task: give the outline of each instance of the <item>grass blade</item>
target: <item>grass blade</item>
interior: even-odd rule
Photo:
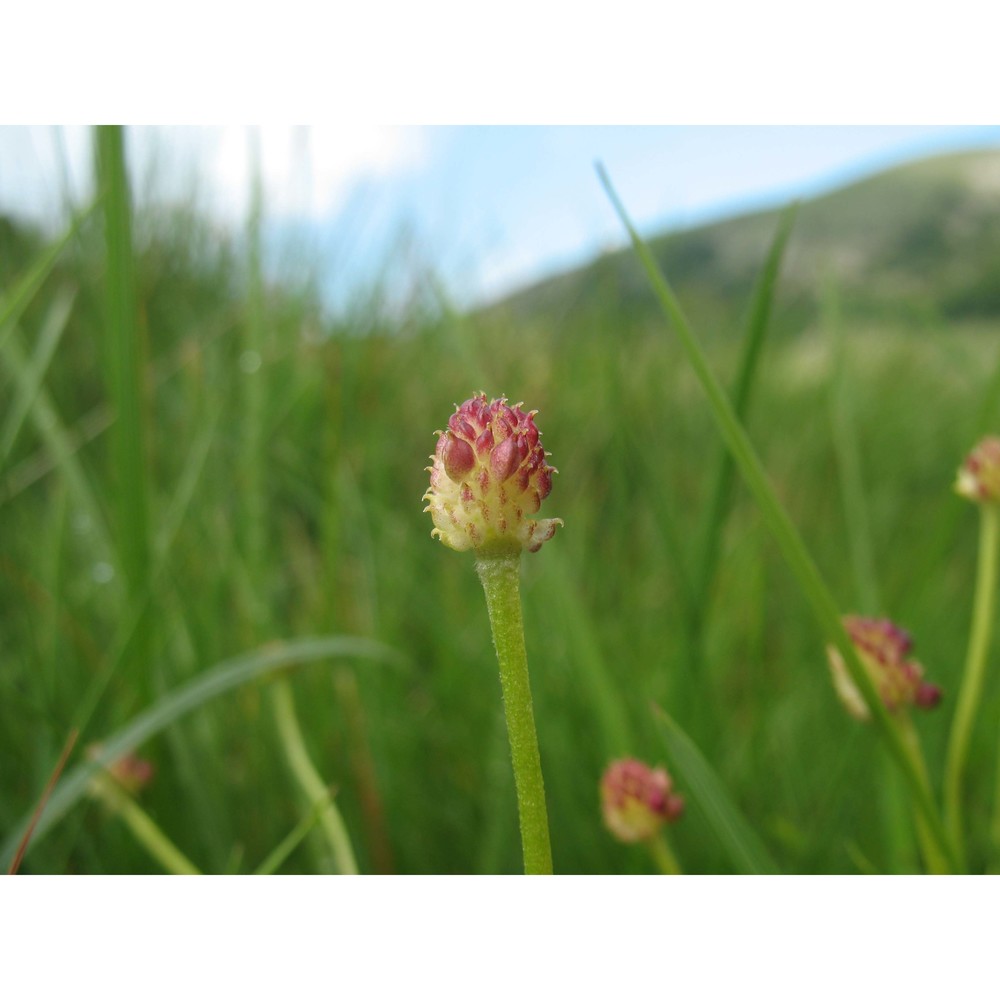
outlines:
[[[296,712],[291,687],[286,678],[280,678],[274,684],[271,691],[273,712],[289,767],[309,802],[320,802],[326,797],[320,812],[320,824],[331,852],[337,873],[344,875],[358,875],[358,868],[349,834],[339,810],[309,754]]]
[[[271,644],[261,649],[221,662],[178,689],[165,695],[106,740],[101,741],[101,750],[94,758],[80,764],[62,779],[52,794],[33,832],[32,845],[49,830],[85,795],[91,777],[183,717],[223,694],[272,672],[335,657],[361,658],[386,663],[406,663],[396,651],[374,640],[349,636],[325,636]],[[0,865],[8,865],[30,821],[29,816],[7,838],[0,849]]]
[[[36,826],[47,805],[50,796],[70,756],[77,741],[79,733],[73,728],[68,736],[57,762],[36,807],[25,824],[13,853],[7,873],[9,875],[17,874],[24,856],[35,832]]]
[[[192,444],[177,488],[169,506],[162,518],[155,540],[152,566],[146,588],[136,597],[128,613],[122,617],[101,668],[93,677],[80,701],[75,717],[75,725],[84,733],[97,706],[115,674],[127,659],[148,612],[154,589],[169,567],[174,541],[181,527],[202,475],[213,440],[221,408],[217,406],[206,419]]]
[[[72,222],[62,237],[47,250],[19,281],[12,292],[3,296],[0,302],[0,345],[2,345],[20,318],[51,272],[61,253],[99,203],[96,201]]]
[[[311,806],[295,826],[267,856],[254,871],[253,875],[270,875],[275,873],[295,850],[318,821],[322,810],[331,799],[330,791],[325,791],[322,797]]]
[[[923,760],[918,755],[916,744],[906,739],[899,726],[888,713],[844,628],[839,607],[824,582],[801,537],[778,498],[751,443],[726,394],[710,368],[705,354],[692,332],[681,307],[647,247],[638,235],[603,169],[599,168],[601,180],[630,237],[664,312],[674,328],[709,402],[714,419],[758,505],[760,511],[809,604],[826,639],[841,653],[852,679],[868,707],[873,722],[905,776],[915,801],[941,854],[957,868],[957,861],[931,793]]]
[[[654,713],[665,742],[672,769],[700,810],[738,872],[744,874],[776,874],[780,871],[760,839],[733,802],[722,781],[694,743],[677,723],[663,710],[655,708]]]
[[[782,213],[763,268],[758,277],[742,342],[742,348],[732,395],[734,412],[741,421],[745,420],[749,407],[765,339],[768,331],[779,271],[798,210],[797,204],[792,204]],[[732,483],[735,469],[731,452],[723,444],[717,461],[700,535],[701,543],[695,565],[695,609],[704,608],[715,574],[721,537],[732,495]]]
[[[846,342],[839,320],[836,290],[831,281],[826,286],[824,298],[824,319],[833,348],[834,365],[829,391],[830,420],[838,470],[854,578],[859,610],[866,614],[873,615],[881,612],[870,523],[863,480],[852,389],[848,368]]]
[[[240,476],[243,508],[241,517],[243,554],[254,596],[250,617],[256,624],[264,621],[268,610],[259,590],[263,564],[267,513],[264,468],[266,449],[264,445],[264,424],[265,404],[268,397],[268,366],[265,362],[265,302],[262,257],[263,188],[261,172],[260,138],[257,134],[251,150],[252,178],[251,201],[247,232],[248,252],[248,310],[243,328],[242,361],[246,363],[241,376],[240,410],[241,435]]]
[[[35,351],[25,367],[14,371],[15,380],[19,386],[17,396],[0,430],[0,468],[5,467],[20,432],[37,396],[68,321],[74,297],[72,293],[67,292],[58,296],[49,311],[40,333]],[[8,354],[7,359],[13,366],[18,360],[17,355]]]
[[[588,609],[579,592],[580,574],[574,572],[563,551],[553,549],[547,564],[547,570],[559,583],[552,588],[551,594],[561,619],[575,623],[569,633],[573,658],[579,672],[580,682],[588,688],[587,702],[593,709],[598,731],[595,735],[601,739],[606,756],[620,755],[628,751],[632,733],[625,701],[622,697],[620,685],[612,675]]]
[[[115,504],[115,522],[120,563],[129,587],[129,597],[132,604],[148,580],[149,558],[148,502],[143,375],[137,319],[137,304],[133,254],[130,201],[126,169],[123,129],[116,126],[100,126],[96,131],[96,139],[99,183],[104,194],[107,303],[105,357],[108,374],[108,390],[116,415],[112,431],[111,451],[117,479],[112,494]]]
[[[86,513],[93,531],[90,535],[94,540],[95,556],[101,560],[109,558],[111,545],[106,518],[89,478],[77,454],[77,447],[63,423],[53,400],[45,387],[40,384],[34,393],[29,416],[53,463],[63,476],[75,504]],[[16,337],[0,341],[0,358],[15,376],[22,392],[26,392],[30,363]],[[13,493],[8,481],[4,481],[5,499]]]

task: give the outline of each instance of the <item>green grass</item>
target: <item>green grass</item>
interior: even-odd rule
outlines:
[[[520,843],[494,656],[474,561],[441,549],[422,510],[428,454],[453,405],[480,388],[535,407],[558,475],[544,511],[566,525],[543,550],[522,560],[525,627],[556,872],[651,872],[646,853],[619,846],[601,826],[596,785],[610,757],[628,754],[671,765],[655,703],[681,726],[726,792],[724,815],[741,817],[782,872],[911,871],[915,856],[898,831],[875,733],[845,716],[829,683],[821,631],[750,497],[738,482],[720,497],[720,441],[698,384],[637,271],[610,272],[591,301],[559,314],[514,303],[478,313],[326,318],[311,287],[264,281],[255,247],[266,204],[253,208],[249,236],[229,243],[193,215],[136,211],[131,234],[107,243],[101,219],[91,218],[52,252],[29,248],[0,284],[0,412],[0,831],[7,842],[34,807],[73,725],[83,728],[67,779],[90,742],[107,741],[229,661],[314,635],[373,638],[401,655],[393,664],[324,655],[288,675],[307,753],[335,797],[361,871],[438,872],[519,871]],[[944,705],[916,719],[936,790],[964,657],[976,556],[976,513],[950,492],[956,466],[997,411],[996,319],[913,317],[909,299],[862,316],[852,282],[838,285],[838,321],[802,307],[801,249],[816,251],[804,205],[773,288],[769,338],[758,358],[745,425],[776,492],[842,611],[877,609],[911,629],[929,677],[946,688]],[[327,853],[316,796],[304,796],[291,775],[264,678],[258,676],[167,721],[137,746],[157,767],[139,802],[189,860],[203,871],[323,871]],[[22,869],[31,872],[138,872],[156,868],[123,824],[79,795],[29,848]],[[747,280],[720,283],[717,313],[689,285],[696,329],[707,331],[708,361],[724,386],[739,384],[752,289],[777,231],[773,217],[742,238]],[[988,673],[982,713],[972,733],[965,784],[971,870],[987,867],[1000,686]],[[739,870],[706,813],[695,807],[671,831],[672,846],[688,872]],[[697,663],[685,607],[702,594]],[[701,578],[709,523],[718,555]]]

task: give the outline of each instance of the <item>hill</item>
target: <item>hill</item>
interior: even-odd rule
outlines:
[[[1000,315],[1000,151],[989,149],[921,160],[873,176],[801,204],[782,274],[783,314],[777,317],[778,330],[798,329],[812,321],[824,283],[833,277],[840,290],[849,319],[905,318],[929,322]],[[777,224],[778,208],[650,238],[651,248],[699,328],[705,332],[734,329]],[[512,295],[487,310],[519,323],[536,322],[576,327],[593,314],[607,315],[610,303],[621,318],[653,319],[659,315],[633,254],[627,247],[602,255],[585,266],[544,280]]]

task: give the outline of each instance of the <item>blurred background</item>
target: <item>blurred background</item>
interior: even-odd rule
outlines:
[[[594,163],[601,160],[627,196],[633,219],[646,234],[683,229],[829,191],[876,172],[925,156],[1000,145],[998,127],[562,127],[136,127],[129,130],[128,158],[134,194],[142,205],[184,205],[232,233],[247,221],[254,175],[259,171],[266,209],[264,249],[269,273],[277,274],[290,253],[314,271],[326,303],[340,307],[377,280],[404,293],[407,282],[427,282],[428,272],[450,301],[464,308],[500,298],[525,285],[585,263],[603,251],[625,245],[621,227],[596,181]],[[82,204],[94,191],[92,140],[87,128],[7,127],[0,131],[0,209],[16,218],[56,224],[70,204]]]
[[[94,195],[125,190],[85,129],[0,128],[0,827],[7,861],[74,725],[82,731],[73,759],[231,658],[316,636],[358,636],[385,644],[393,658],[314,658],[289,673],[308,751],[338,802],[363,871],[517,872],[521,855],[494,655],[472,560],[433,543],[421,500],[428,454],[454,405],[480,389],[533,407],[559,475],[545,509],[567,528],[523,565],[527,641],[558,872],[650,871],[645,855],[615,843],[600,824],[596,782],[613,756],[667,760],[649,705],[665,706],[700,745],[786,872],[918,871],[906,810],[871,732],[845,716],[830,688],[821,635],[740,484],[727,491],[713,572],[702,578],[706,518],[723,452],[709,412],[593,172],[602,160],[727,385],[734,382],[757,284],[786,204],[801,201],[776,282],[746,422],[772,479],[845,611],[889,615],[911,630],[929,678],[946,689],[943,707],[918,721],[935,780],[965,649],[977,519],[950,490],[957,464],[1000,415],[1000,130],[993,128],[460,128],[124,130],[132,216],[123,230]],[[250,872],[309,812],[291,775],[264,673],[186,713],[140,745],[155,770],[139,801],[183,852],[205,871]],[[23,871],[134,872],[159,869],[107,805],[82,795],[30,847]],[[996,748],[985,725],[974,738],[969,779],[974,862],[986,857]],[[675,850],[689,871],[732,870],[695,809],[675,828]],[[313,828],[284,859],[282,871],[329,871],[328,845]],[[983,718],[997,718],[1000,690],[991,684]]]

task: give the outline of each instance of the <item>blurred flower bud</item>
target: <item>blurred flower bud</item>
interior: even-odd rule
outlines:
[[[154,773],[154,767],[151,762],[132,753],[128,753],[114,761],[106,767],[106,773],[124,790],[130,795],[135,796],[152,780]],[[101,747],[98,743],[88,748],[88,756],[92,759],[97,757],[101,751]]]
[[[610,831],[621,841],[631,843],[647,840],[655,836],[663,824],[677,820],[683,812],[684,802],[680,796],[672,794],[672,780],[664,768],[653,769],[637,759],[622,759],[609,764],[601,780],[601,797],[604,822]]]
[[[955,490],[959,495],[975,502],[984,503],[1000,503],[1000,437],[987,437],[977,444],[958,471]]]
[[[520,404],[510,407],[504,397],[488,402],[482,392],[458,406],[440,435],[430,471],[430,486],[424,497],[435,526],[431,534],[456,551],[508,545],[513,549],[538,550],[563,522],[559,519],[530,520],[527,515],[536,513],[551,489],[553,468],[546,464],[546,454],[539,441],[540,434],[534,422],[535,411],[523,412]]]
[[[930,709],[938,704],[942,696],[940,688],[924,681],[922,664],[906,658],[913,645],[909,634],[887,619],[875,619],[858,616],[844,616],[844,625],[864,667],[886,708],[892,713],[912,704],[923,709]],[[854,717],[866,721],[871,718],[868,707],[853,681],[838,650],[831,646],[827,651],[835,688],[843,704]]]

